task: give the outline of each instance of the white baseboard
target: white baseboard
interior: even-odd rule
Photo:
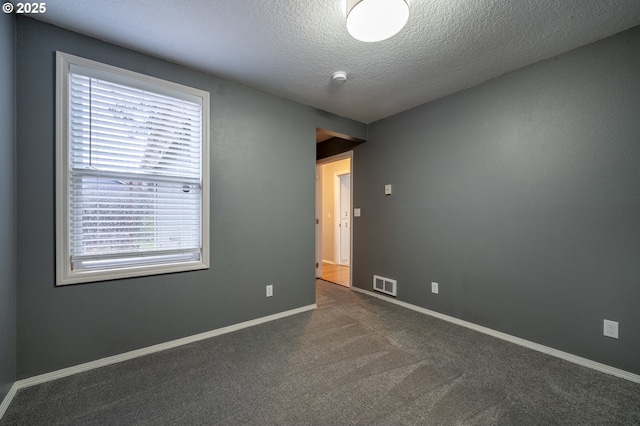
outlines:
[[[335,265],[335,262],[323,259],[322,260],[323,263],[327,263],[330,264]]]
[[[538,351],[573,363],[631,381],[631,382],[640,383],[640,375],[623,370],[604,364],[533,342],[511,335],[482,326],[447,315],[382,295],[377,294],[371,291],[354,287],[350,287],[355,291],[366,294],[397,305],[462,326],[506,341]]]
[[[18,389],[18,386],[14,383],[0,405],[0,419],[2,418],[10,404]]]
[[[113,364],[127,360],[206,339],[257,325],[318,308],[316,304],[313,304],[291,310],[255,319],[221,328],[147,347],[81,364],[17,381],[14,385],[15,390],[19,390],[27,387],[57,379],[93,369]],[[10,400],[5,404],[8,406]],[[9,399],[9,394],[5,400]]]

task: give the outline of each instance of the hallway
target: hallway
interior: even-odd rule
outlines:
[[[350,270],[349,266],[337,265],[325,262],[322,262],[322,272],[321,279],[333,283],[346,287],[349,287],[349,278]]]

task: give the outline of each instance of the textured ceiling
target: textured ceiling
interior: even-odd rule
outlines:
[[[47,0],[47,13],[36,17],[50,23],[175,62],[365,123],[369,123],[608,36],[640,24],[640,0],[409,0],[410,16],[407,26],[395,37],[378,43],[363,43],[350,38],[345,26],[346,0],[120,0],[98,1],[74,0]],[[332,83],[331,74],[338,70],[346,71],[350,77],[345,84]]]

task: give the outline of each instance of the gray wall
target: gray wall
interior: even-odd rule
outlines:
[[[314,266],[314,213],[315,129],[319,127],[362,138],[366,135],[366,126],[252,89],[26,18],[17,20],[18,49],[17,56],[18,216],[18,374],[19,379],[315,303]],[[209,91],[211,95],[211,266],[210,270],[62,287],[55,287],[54,180],[54,55],[58,50]],[[265,284],[274,284],[274,297],[265,299]]]
[[[0,403],[4,398],[15,380],[16,374],[16,238],[15,232],[16,222],[15,183],[15,62],[15,17],[11,14],[1,14],[0,19]]]
[[[398,299],[619,368],[640,374],[640,105],[640,27],[631,30],[370,125],[368,142],[357,147],[354,154],[355,206],[362,208],[362,217],[354,220],[354,285],[371,290],[372,273],[398,279]],[[602,337],[604,318],[620,322],[620,340]],[[440,282],[440,295],[430,294],[430,281]],[[394,194],[385,198],[382,185],[392,183]]]

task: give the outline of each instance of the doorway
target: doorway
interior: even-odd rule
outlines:
[[[352,245],[352,220],[353,178],[351,170],[352,164],[352,151],[318,161],[316,167],[316,277],[320,279],[347,287],[351,287]]]

